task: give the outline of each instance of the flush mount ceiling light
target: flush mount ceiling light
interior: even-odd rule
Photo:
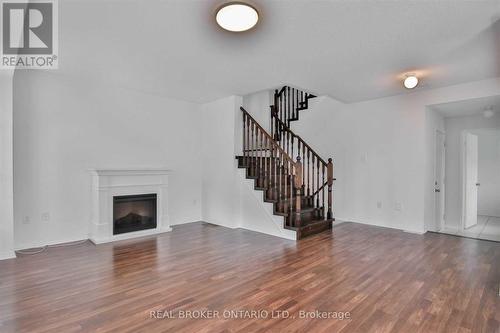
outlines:
[[[405,80],[404,79],[404,84],[405,88],[410,89],[411,89],[415,88],[418,84],[419,81],[417,77],[413,74],[407,74]]]
[[[259,17],[257,10],[253,7],[247,4],[240,2],[231,2],[225,4],[218,9],[216,15],[216,20],[219,26],[226,30],[233,32],[241,32],[246,31],[252,28],[257,24]]]

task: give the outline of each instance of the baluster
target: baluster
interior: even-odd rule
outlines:
[[[267,172],[268,176],[267,179],[267,183],[266,185],[268,190],[270,188],[271,176],[272,168],[271,170],[272,154],[272,137],[271,139],[267,139],[268,149],[268,154],[269,156],[267,164]]]
[[[255,122],[252,122],[253,127],[252,130],[252,165],[253,171],[252,175],[255,175],[256,163],[257,162],[256,159],[255,151],[256,147],[256,136],[257,128]]]
[[[281,119],[284,123],[285,122],[287,117],[288,111],[287,104],[288,106],[288,93],[287,95],[288,90],[286,87],[284,93],[285,98],[284,113],[284,117],[285,118]]]
[[[296,194],[295,203],[295,227],[300,228],[301,226],[301,191],[303,183],[302,182],[302,178],[301,176],[303,171],[302,170],[303,167],[301,162],[301,158],[298,156],[296,160],[295,167],[295,176],[296,174],[295,181],[295,196]]]
[[[281,201],[282,195],[282,167],[281,167],[283,159],[283,155],[281,151],[279,151],[278,168],[278,183],[277,187],[278,193],[278,201]]]
[[[271,106],[270,109],[270,118],[269,127],[269,131],[271,135],[271,137],[275,137],[273,135],[273,112],[274,106]],[[274,105],[276,105],[275,103]]]
[[[310,158],[310,151],[311,150],[307,149],[307,196],[309,197],[311,193],[310,192]]]
[[[265,144],[266,136],[264,135],[264,131],[262,131],[262,135],[261,146],[262,144],[261,151],[261,155],[262,173],[263,177],[265,177],[266,157],[266,153]],[[264,178],[262,182],[263,186],[261,187],[265,187],[265,183]]]
[[[295,113],[295,117],[293,118],[298,118],[299,116],[299,111],[297,109],[299,106],[299,93],[297,90],[295,93],[295,107],[294,111]]]
[[[285,152],[286,150],[286,132],[284,124],[281,124],[282,128],[282,143],[281,147]]]
[[[294,180],[295,176],[294,177],[295,172],[294,168],[293,161],[290,161],[290,184],[289,203],[289,216],[290,224],[291,226],[295,224],[292,224],[293,208],[293,196],[295,192]]]
[[[243,126],[242,131],[243,137],[242,141],[243,153],[243,163],[246,167],[246,148],[245,150],[246,142],[246,116],[244,112],[243,115]]]
[[[312,154],[312,171],[311,175],[312,179],[312,205],[314,208],[315,200],[314,202],[316,188],[315,187],[315,156],[316,155]]]
[[[316,171],[317,175],[317,179],[316,183],[318,194],[317,192],[316,199],[316,204],[317,208],[320,208],[319,192],[320,186],[321,184],[319,183],[320,165],[320,161],[318,157],[319,156],[316,156],[317,164],[317,169]]]
[[[286,131],[286,153],[287,153],[289,157],[290,155],[290,131]]]
[[[246,117],[247,117],[246,134],[247,137],[246,142],[246,167],[248,168],[250,163],[249,159],[249,155],[250,137],[250,119],[247,114]]]
[[[294,156],[294,135],[292,134],[290,134],[291,138],[291,152],[290,156]]]
[[[322,162],[322,181],[321,183],[323,187],[321,193],[322,191],[322,202],[321,217],[324,218],[325,216],[325,187],[327,186],[324,186],[325,182],[325,166]]]
[[[289,87],[285,88],[285,118],[284,118],[280,120],[284,122],[282,123],[285,123],[287,118],[288,118],[288,100],[289,102],[288,93],[288,88]]]
[[[332,194],[333,176],[333,168],[332,157],[328,159],[327,171],[328,191],[328,206],[327,219],[332,219],[333,217],[332,208],[333,192]]]
[[[273,165],[274,169],[273,170],[274,177],[273,178],[273,199],[277,199],[277,170],[278,152],[275,145],[273,147],[274,158]]]
[[[284,189],[283,194],[283,212],[286,213],[287,211],[287,207],[286,199],[288,196],[288,183],[287,176],[285,176],[289,173],[287,171],[288,159],[284,159],[283,162],[283,175],[284,173],[283,180]]]
[[[268,173],[267,175],[268,169],[268,159],[267,155],[268,149],[267,143],[268,139],[267,136],[264,136],[264,161],[263,159],[264,167],[264,172],[263,185],[264,189],[267,189],[267,185]]]
[[[264,135],[262,131],[260,130],[259,129],[259,134],[260,138],[258,156],[259,154],[259,167],[258,182],[259,186],[262,185],[261,179],[262,175],[262,140],[264,139]]]
[[[259,163],[258,152],[259,140],[260,132],[256,122],[255,125],[255,147],[254,152],[255,160],[254,169],[255,171],[254,176],[257,176],[258,178],[259,168]]]
[[[285,119],[285,124],[289,125],[290,119],[289,121],[290,117],[290,87],[288,87],[288,114],[286,120]]]
[[[306,178],[305,170],[306,170],[305,164],[304,164],[306,160],[305,147],[304,143],[302,141],[302,158],[303,164],[302,173],[303,185],[303,189],[302,189],[304,196],[306,192],[305,184]]]
[[[292,102],[291,117],[289,118],[293,119],[295,116],[295,90],[297,89],[293,88],[292,89]],[[288,126],[290,126],[290,121],[289,119]]]
[[[280,111],[279,118],[282,119],[283,115],[283,110],[284,98],[284,94],[281,94],[280,97]],[[280,135],[282,134],[280,133],[279,133]]]

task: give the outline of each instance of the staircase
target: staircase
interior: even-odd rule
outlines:
[[[263,192],[264,201],[273,203],[273,214],[284,217],[284,228],[294,230],[298,239],[331,229],[334,220],[332,210],[333,163],[331,158],[326,162],[300,137],[289,128],[290,122],[299,120],[299,111],[308,109],[308,101],[316,96],[290,87],[286,86],[274,92],[274,103],[271,107],[271,115],[270,130],[266,131],[243,107],[240,108],[243,114],[243,156],[236,156],[238,163],[238,168],[246,168],[246,178],[254,180],[254,188]]]

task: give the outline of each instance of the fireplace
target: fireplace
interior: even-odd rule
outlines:
[[[155,229],[157,226],[157,194],[143,194],[139,195],[135,195],[113,196],[113,235],[149,229]]]

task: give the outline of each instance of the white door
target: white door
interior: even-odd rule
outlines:
[[[465,139],[465,212],[464,227],[468,228],[477,224],[477,219],[478,187],[478,136],[467,132]]]
[[[436,154],[435,177],[434,181],[435,201],[435,220],[434,231],[438,231],[441,230],[444,223],[444,195],[445,187],[444,183],[445,161],[445,134],[437,130],[436,135],[436,145],[435,150]]]

